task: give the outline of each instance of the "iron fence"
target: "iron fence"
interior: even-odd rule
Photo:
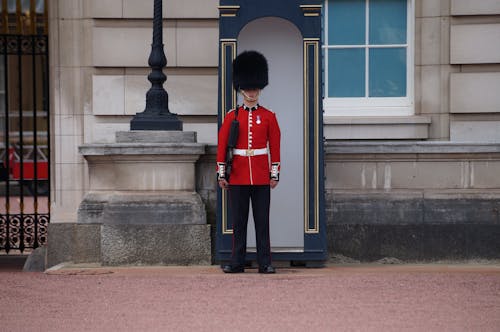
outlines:
[[[12,251],[24,252],[28,249],[33,249],[45,244],[47,240],[47,230],[50,218],[50,174],[49,170],[50,158],[48,71],[48,42],[47,35],[20,35],[6,34],[0,36],[0,71],[4,71],[0,78],[0,129],[3,139],[0,145],[0,250],[8,253]]]

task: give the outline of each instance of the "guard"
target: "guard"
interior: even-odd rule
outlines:
[[[270,197],[270,190],[278,185],[280,168],[280,130],[275,114],[258,104],[259,93],[268,83],[268,68],[267,61],[263,55],[255,51],[245,51],[236,57],[233,63],[233,86],[243,97],[244,101],[242,106],[228,112],[219,131],[217,157],[217,171],[218,183],[221,188],[228,191],[233,229],[233,242],[231,264],[223,267],[224,273],[239,273],[244,272],[246,252],[247,228],[249,212],[249,204],[251,200],[255,226],[257,253],[257,262],[259,266],[259,273],[275,273],[275,269],[272,265],[269,229]]]

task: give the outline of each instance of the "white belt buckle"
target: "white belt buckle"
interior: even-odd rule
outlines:
[[[247,149],[246,151],[246,155],[247,157],[254,156],[254,149]]]

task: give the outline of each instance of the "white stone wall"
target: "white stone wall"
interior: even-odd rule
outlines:
[[[458,141],[500,142],[500,84],[500,22],[500,2],[493,0],[468,1],[464,0],[451,0],[450,53],[450,62],[458,70],[450,76],[450,140]]]
[[[152,32],[153,0],[56,0],[50,2],[49,27],[50,48],[52,131],[52,177],[51,222],[76,222],[78,206],[89,187],[88,167],[78,151],[79,146],[86,143],[114,142],[116,131],[128,130],[130,121],[135,113],[142,112],[145,107],[145,95],[150,86],[147,77],[150,71],[147,62],[151,48]],[[168,62],[166,87],[170,98],[170,111],[179,114],[184,123],[184,130],[197,131],[198,141],[215,144],[217,128],[218,1],[214,0],[163,0],[164,42]]]
[[[449,75],[456,70],[449,63],[449,33],[450,19],[449,15],[450,7],[449,1],[435,0],[415,1],[415,79],[415,113],[430,118],[429,135],[428,140],[449,140]]]
[[[86,46],[91,42],[90,30],[92,22],[82,14],[84,1],[71,0],[51,1],[49,7],[49,39],[50,79],[51,125],[51,162],[51,222],[76,222],[76,211],[85,191],[88,178],[88,172],[83,158],[78,152],[78,146],[84,142],[84,118],[91,113],[91,105],[87,102],[91,97],[91,87],[88,83],[93,71],[91,67],[91,54]]]
[[[151,48],[153,1],[114,0],[90,1],[88,14],[93,20],[91,46],[91,63],[94,70],[92,81],[92,117],[87,117],[85,125],[86,130],[85,143],[114,142],[114,132],[121,130],[127,130],[129,122],[133,115],[145,109],[145,94],[151,85],[146,77],[150,71],[147,62]],[[165,88],[169,94],[169,110],[181,116],[185,130],[193,130],[198,132],[198,141],[204,143],[216,143],[218,36],[218,0],[191,1],[170,0],[163,2],[164,27],[163,33],[167,63]]]

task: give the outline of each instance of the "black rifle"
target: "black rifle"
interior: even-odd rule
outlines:
[[[237,119],[238,115],[238,105],[235,110],[235,117],[231,124],[229,135],[228,142],[226,149],[226,179],[228,182],[232,168],[233,153],[233,149],[236,148],[236,145],[239,133],[239,123]]]

